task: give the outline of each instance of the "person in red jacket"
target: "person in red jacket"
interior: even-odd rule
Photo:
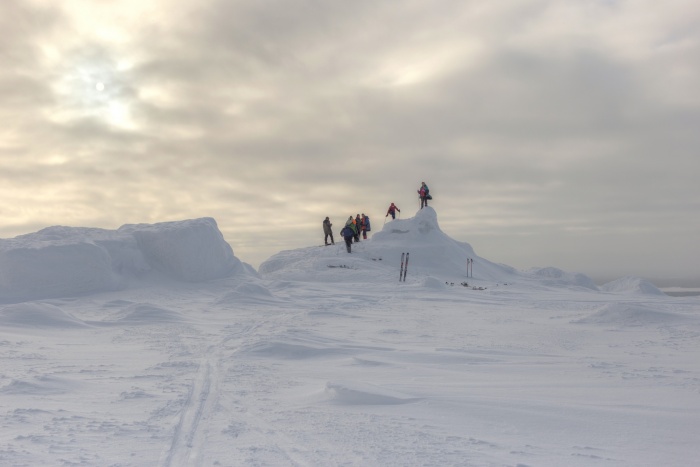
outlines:
[[[392,219],[395,219],[395,212],[398,211],[399,213],[401,212],[399,208],[392,202],[388,209],[387,213],[385,217],[389,217],[387,216],[390,215],[392,216]]]

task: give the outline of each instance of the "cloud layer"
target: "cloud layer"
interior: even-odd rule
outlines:
[[[599,276],[689,277],[696,273],[700,252],[699,196],[700,98],[696,90],[700,77],[700,12],[691,1],[623,1],[407,2],[217,1],[139,2],[7,0],[0,7],[0,49],[5,67],[0,77],[0,190],[1,236],[8,237],[56,224],[113,228],[125,223],[166,221],[206,216],[215,217],[238,257],[256,265],[275,252],[321,242],[321,221],[327,214],[339,225],[348,215],[364,212],[381,221],[392,200],[410,216],[419,206],[414,193],[422,180],[429,184],[443,229],[454,238],[470,242],[481,256],[518,267],[553,265]]]

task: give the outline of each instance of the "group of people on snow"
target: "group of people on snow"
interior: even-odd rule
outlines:
[[[359,242],[361,234],[363,239],[367,240],[367,232],[371,231],[370,217],[363,213],[355,215],[357,217],[349,216],[349,217],[340,233],[345,242],[348,253],[351,253],[351,246],[353,242]],[[323,222],[324,240],[325,245],[333,245],[335,244],[331,227],[333,226],[328,216]],[[418,192],[421,204],[420,209],[428,205],[428,201],[433,198],[429,193],[429,189],[425,182],[422,182]],[[387,211],[386,218],[391,214],[392,220],[395,219],[396,213],[402,211],[392,202]],[[331,243],[327,242],[330,237]]]
[[[366,241],[367,237],[367,232],[371,230],[370,218],[363,213],[362,215],[358,214],[354,219],[351,215],[346,222],[344,227],[340,232],[344,239],[348,253],[351,253],[351,245],[354,241],[356,243],[360,241],[360,234]]]

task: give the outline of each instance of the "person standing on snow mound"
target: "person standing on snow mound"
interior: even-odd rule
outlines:
[[[392,202],[388,209],[387,213],[385,217],[388,217],[390,214],[392,217],[392,219],[395,219],[395,215],[396,211],[401,212],[399,208]]]
[[[418,191],[420,197],[421,203],[420,209],[421,207],[421,210],[424,206],[428,206],[428,200],[433,198],[429,195],[429,189],[425,182],[421,182],[421,186]]]
[[[325,245],[329,245],[328,240],[328,239],[330,235],[331,244],[334,244],[334,240],[332,230],[331,231],[332,224],[327,216],[323,222],[323,228],[325,236],[324,240],[325,244]]]
[[[355,221],[352,216],[349,216],[348,220],[346,222],[345,226],[350,228],[353,233],[353,238],[358,238],[359,232],[358,228],[355,223]]]
[[[353,230],[351,229],[349,225],[346,225],[340,232],[341,236],[343,236],[346,246],[347,252],[351,254],[351,248],[352,242],[354,235],[355,235]]]
[[[369,216],[367,216],[363,213],[361,217],[361,228],[363,239],[367,240],[367,232],[371,230],[371,228]]]

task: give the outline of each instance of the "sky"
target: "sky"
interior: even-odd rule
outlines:
[[[552,266],[584,273],[599,281],[632,275],[658,280],[700,282],[700,185],[697,181],[700,170],[700,9],[693,0],[579,1],[334,1],[184,0],[176,1],[4,0],[0,5],[0,55],[3,65],[0,80],[0,238],[9,238],[54,225],[116,228],[120,225],[213,217],[238,258],[255,266],[279,251],[323,243],[322,219],[329,215],[337,233],[347,216],[365,212],[380,229],[389,203],[396,202],[403,217],[413,216],[419,207],[416,191],[423,180],[429,185],[442,230],[453,238],[470,243],[479,256],[519,268]]]

